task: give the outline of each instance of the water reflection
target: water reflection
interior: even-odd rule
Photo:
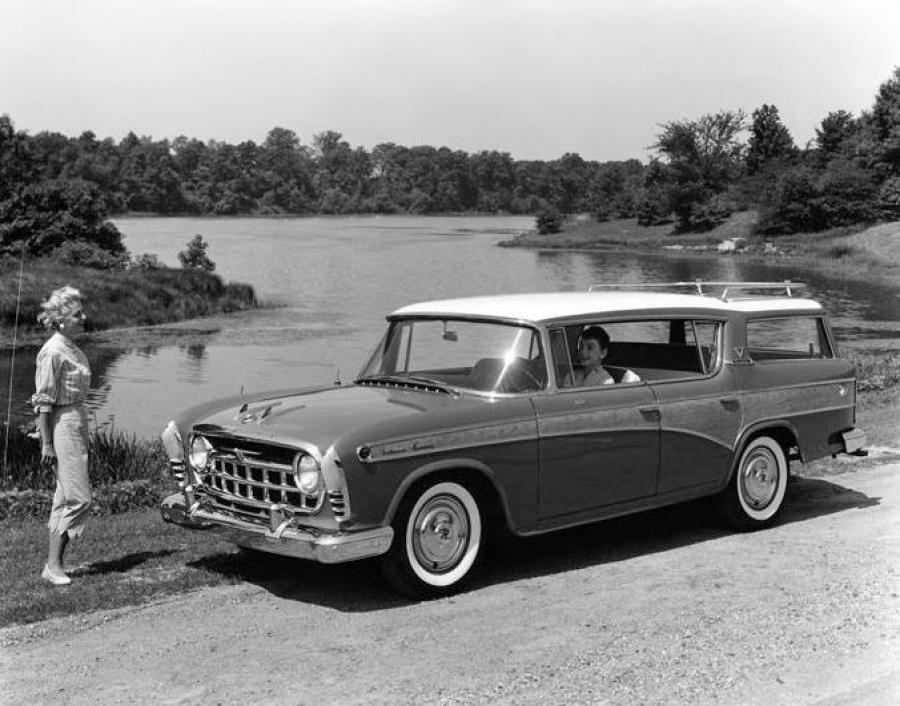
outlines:
[[[2,419],[6,420],[6,405],[10,404],[10,418],[12,426],[17,426],[33,418],[33,410],[30,405],[30,399],[34,391],[34,380],[38,347],[26,347],[16,351],[8,350],[0,351],[0,392],[4,405]],[[116,348],[100,347],[85,344],[81,346],[89,360],[92,373],[91,387],[87,399],[87,406],[93,419],[97,420],[98,414],[105,406],[113,386],[108,371],[121,359],[127,356],[130,351]],[[9,385],[11,368],[13,371],[11,395]]]

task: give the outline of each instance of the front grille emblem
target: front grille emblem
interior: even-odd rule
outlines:
[[[247,463],[248,457],[256,457],[260,455],[260,453],[235,448],[234,453],[238,461],[242,463]]]

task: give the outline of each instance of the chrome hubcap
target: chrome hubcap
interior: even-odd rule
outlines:
[[[415,517],[412,529],[412,545],[417,560],[423,567],[432,572],[442,572],[450,570],[456,565],[466,549],[469,532],[468,516],[462,504],[454,497],[441,495],[431,498],[423,506]]]
[[[741,473],[741,492],[744,499],[751,508],[758,510],[767,506],[773,499],[777,491],[779,472],[777,460],[770,450],[763,448],[756,448],[745,460]]]

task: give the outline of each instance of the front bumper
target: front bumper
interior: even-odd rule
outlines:
[[[160,506],[160,512],[165,521],[194,529],[207,529],[240,546],[266,552],[325,563],[340,563],[384,554],[390,547],[393,537],[393,528],[384,527],[356,532],[340,532],[330,533],[294,526],[289,518],[278,515],[277,509],[273,511],[273,520],[270,527],[247,522],[196,504],[189,508],[185,505],[185,497],[181,492],[165,497]]]

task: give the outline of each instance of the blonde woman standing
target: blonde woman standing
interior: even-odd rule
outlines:
[[[38,353],[35,378],[36,390],[31,401],[37,415],[41,442],[41,464],[54,464],[56,483],[49,523],[48,557],[41,577],[55,586],[72,583],[64,568],[63,557],[69,541],[81,535],[90,508],[91,492],[88,471],[88,421],[84,403],[90,384],[90,370],[87,358],[73,340],[83,332],[85,319],[79,290],[68,285],[54,291],[42,305],[38,320],[53,333]]]

